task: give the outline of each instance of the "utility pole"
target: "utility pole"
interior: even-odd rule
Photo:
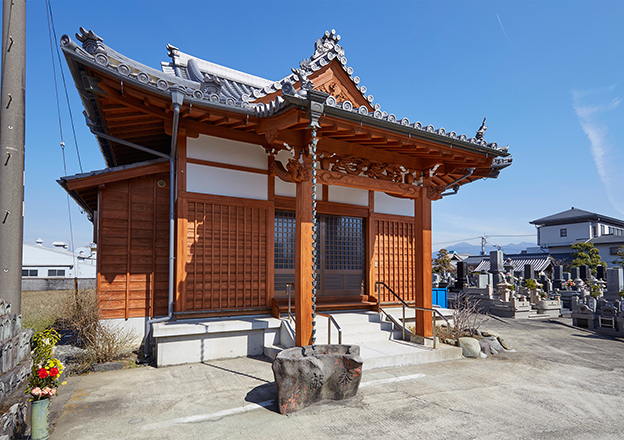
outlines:
[[[26,9],[25,0],[3,0],[1,69],[0,100],[0,298],[11,304],[11,311],[17,315],[21,315],[21,279],[23,235],[24,160],[25,130],[25,27]]]

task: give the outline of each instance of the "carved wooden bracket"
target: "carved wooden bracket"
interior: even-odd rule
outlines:
[[[274,175],[284,181],[296,183],[311,179],[312,171],[310,166],[305,166],[295,159],[291,158],[285,168],[281,161],[272,160],[269,165],[269,174]]]
[[[336,171],[317,170],[317,182],[321,184],[335,185],[384,192],[393,195],[410,198],[420,198],[421,190],[420,186],[386,180],[381,180],[367,177],[348,174]]]
[[[430,182],[425,182],[424,187],[426,190],[426,197],[432,200],[438,200],[442,198],[441,195],[445,189],[445,187],[443,186],[438,186]]]

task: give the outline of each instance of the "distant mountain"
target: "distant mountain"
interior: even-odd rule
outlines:
[[[467,253],[471,255],[479,255],[481,251],[481,246],[464,242],[463,242],[443,247],[449,251],[454,251],[458,253]],[[501,246],[504,253],[511,254],[519,253],[528,248],[537,247],[536,243],[524,242],[515,244],[511,243]],[[497,247],[490,245],[485,245],[485,252],[488,256],[490,252],[498,249]],[[433,250],[434,257],[442,247]]]

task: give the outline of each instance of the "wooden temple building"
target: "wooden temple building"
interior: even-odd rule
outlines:
[[[484,125],[474,138],[413,122],[382,110],[355,75],[334,31],[327,32],[315,42],[314,53],[282,79],[268,80],[205,61],[168,46],[169,60],[158,70],[129,59],[104,44],[101,37],[82,28],[74,41],[65,34],[60,42],[86,111],[87,124],[97,138],[107,169],[61,178],[59,182],[92,219],[98,249],[97,294],[103,318],[142,327],[146,323],[271,314],[277,318],[286,310],[286,283],[294,283],[297,345],[309,345],[312,335],[313,250],[316,254],[316,310],[377,309],[380,304],[397,302],[386,289],[375,291],[375,282],[386,282],[403,300],[421,307],[431,307],[431,203],[477,179],[494,178],[512,161],[507,149],[483,140]],[[422,336],[431,336],[430,312],[419,312],[415,331]],[[318,227],[315,241],[312,234],[314,210]]]

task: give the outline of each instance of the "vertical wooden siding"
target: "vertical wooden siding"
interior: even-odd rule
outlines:
[[[413,220],[409,220],[383,216],[374,216],[372,220],[374,227],[374,262],[376,266],[374,270],[375,277],[374,282],[380,281],[385,283],[406,301],[413,302],[415,298],[415,247],[414,224]],[[379,302],[397,302],[386,289],[380,289],[379,296]]]
[[[98,301],[104,318],[124,318],[162,315],[167,313],[168,289],[168,222],[169,200],[168,174],[159,174],[108,184],[100,190],[98,216],[98,251]],[[155,183],[161,179],[166,182],[166,186],[162,188]]]
[[[268,203],[261,202],[224,200],[217,198],[209,201],[205,199],[187,199],[188,218],[187,229],[186,276],[181,297],[183,302],[182,311],[200,311],[263,308],[267,306],[267,231],[273,231],[268,226]]]

